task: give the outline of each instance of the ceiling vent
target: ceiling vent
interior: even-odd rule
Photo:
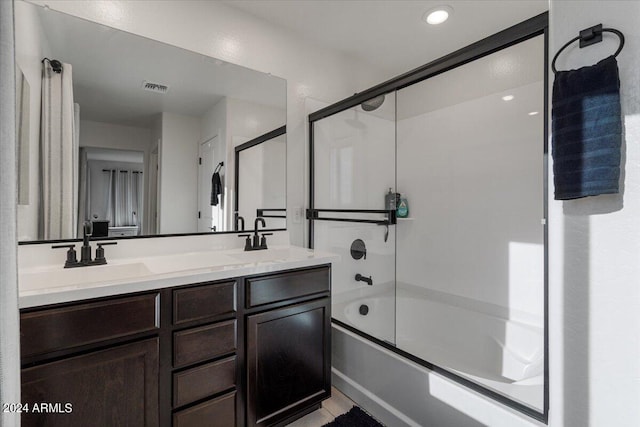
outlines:
[[[142,88],[147,91],[164,94],[168,92],[169,88],[169,86],[162,84],[154,82],[147,81],[143,81]]]

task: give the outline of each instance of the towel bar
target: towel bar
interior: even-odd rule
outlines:
[[[558,50],[553,59],[551,65],[552,70],[556,75],[558,72],[555,66],[556,61],[561,52],[574,42],[580,40],[579,48],[583,48],[602,41],[602,32],[610,32],[616,34],[620,40],[620,44],[613,56],[616,58],[624,46],[625,40],[623,33],[617,29],[609,28],[603,28],[601,24],[596,25],[580,31],[579,35],[569,41]]]

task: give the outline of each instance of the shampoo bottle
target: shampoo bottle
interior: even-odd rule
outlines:
[[[396,215],[399,218],[407,218],[409,214],[409,210],[408,203],[406,198],[401,198],[397,208]]]
[[[390,210],[396,210],[399,202],[400,197],[401,196],[397,193],[392,192],[392,187],[391,189],[390,187],[388,192],[385,196],[385,209]]]

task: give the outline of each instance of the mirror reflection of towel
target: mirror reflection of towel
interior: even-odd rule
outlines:
[[[222,194],[222,185],[220,176],[218,172],[214,172],[212,176],[212,181],[210,205],[213,206],[217,206],[219,202],[218,196]]]

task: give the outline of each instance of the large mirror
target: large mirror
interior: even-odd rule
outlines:
[[[235,208],[234,229],[238,231],[244,231],[247,227],[254,228],[258,225],[257,218],[262,218],[264,227],[274,229],[286,227],[286,164],[285,160],[286,152],[286,127],[283,126],[259,137],[235,147],[235,162],[236,168],[235,187]]]
[[[23,96],[21,116],[25,153],[21,152],[21,173],[28,188],[21,189],[19,212],[19,241],[31,241],[73,239],[81,236],[84,221],[91,221],[95,237],[139,236],[210,232],[234,231],[236,223],[236,147],[286,126],[286,80],[21,1],[17,1],[15,8],[16,63],[20,71],[17,86]],[[277,208],[278,220],[267,221],[274,228],[284,228],[286,223],[284,176],[286,161],[286,136],[281,133],[270,149],[246,162],[242,155],[242,177],[255,172],[275,174],[262,179],[278,185],[277,197],[272,186],[255,186],[241,196],[246,207],[265,200],[276,204],[257,208]],[[254,222],[246,214],[246,229],[252,229]]]

